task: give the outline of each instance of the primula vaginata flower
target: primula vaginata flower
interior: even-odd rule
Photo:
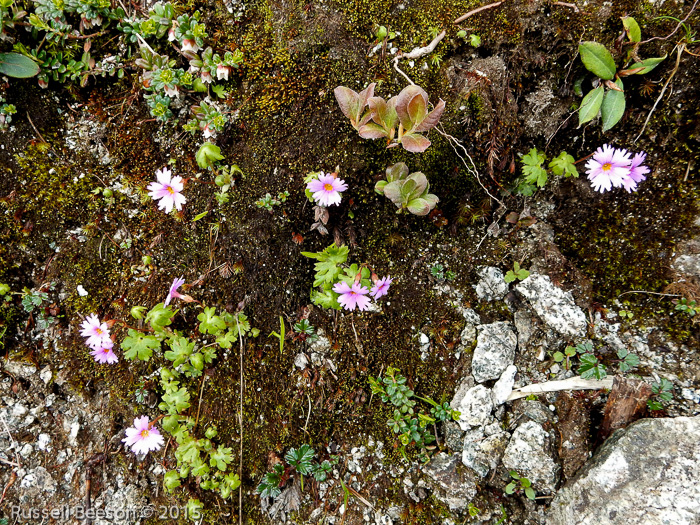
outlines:
[[[96,362],[101,363],[113,364],[118,362],[118,357],[114,354],[113,349],[113,342],[110,340],[103,342],[100,348],[95,349],[90,353],[94,358]]]
[[[307,189],[312,192],[312,196],[317,203],[323,206],[338,205],[341,201],[341,192],[347,190],[348,186],[343,180],[339,179],[333,174],[329,174],[321,173],[318,178],[311,181],[307,185]]]
[[[161,448],[164,443],[164,439],[157,428],[151,425],[147,416],[134,419],[134,426],[126,429],[126,437],[122,441],[136,454],[145,454],[151,451],[155,451]]]
[[[171,285],[168,295],[163,305],[167,307],[173,298],[182,298],[185,297],[176,290],[186,282],[183,278],[176,278]]]
[[[628,178],[623,181],[623,187],[629,192],[636,191],[638,183],[646,179],[646,174],[650,172],[650,168],[641,164],[645,161],[646,154],[642,152],[636,154],[632,159]]]
[[[378,280],[371,289],[370,294],[375,300],[387,294],[390,286],[393,280],[388,276]]]
[[[594,189],[603,193],[610,190],[613,186],[617,187],[621,187],[624,181],[629,178],[631,161],[630,154],[626,150],[613,148],[612,146],[606,144],[597,150],[591,159],[586,164],[588,178],[591,182]]]
[[[97,350],[106,344],[111,344],[109,330],[106,323],[101,323],[96,315],[97,314],[90,314],[81,324],[81,335],[86,338],[86,344],[93,349]]]
[[[340,294],[338,301],[346,310],[353,310],[357,306],[362,311],[367,310],[371,301],[367,296],[369,290],[358,283],[354,283],[351,288],[346,282],[338,282],[333,287],[333,291]]]
[[[182,209],[182,205],[186,202],[185,196],[180,193],[184,187],[182,182],[182,178],[178,176],[172,177],[172,173],[167,167],[156,171],[157,182],[150,183],[148,187],[149,195],[155,200],[159,200],[158,207],[168,213],[175,207],[178,211]]]

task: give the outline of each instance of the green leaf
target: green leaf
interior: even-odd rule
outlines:
[[[641,42],[641,30],[638,24],[634,18],[630,17],[622,17],[622,22],[628,37],[631,42]]]
[[[527,498],[531,500],[535,500],[536,496],[536,494],[534,490],[530,487],[526,487],[525,490],[525,494]]]
[[[4,74],[11,77],[18,78],[29,78],[37,75],[40,70],[39,66],[31,59],[21,54],[10,52],[12,53],[0,53],[0,74]]]
[[[205,307],[203,312],[198,315],[197,318],[200,322],[199,329],[201,333],[215,334],[225,329],[226,325],[225,321],[220,317],[215,315],[215,307]]]
[[[291,448],[285,456],[285,460],[301,474],[304,475],[308,475],[311,471],[312,467],[312,463],[315,453],[314,449],[307,444],[303,444],[297,449]]]
[[[516,274],[511,270],[509,270],[506,274],[504,278],[504,279],[506,283],[510,283],[516,280],[517,278]]]
[[[159,404],[159,408],[166,411],[172,415],[181,413],[185,410],[190,407],[190,395],[186,388],[183,387],[176,391],[167,393],[163,395],[163,402]]]
[[[516,274],[518,279],[521,280],[523,280],[527,278],[530,274],[530,273],[528,270],[524,269],[520,269]]]
[[[587,353],[582,355],[580,359],[581,363],[578,372],[581,377],[585,379],[595,379],[600,380],[607,376],[605,365],[601,364],[593,354]]]
[[[579,109],[579,126],[596,118],[600,110],[604,96],[604,90],[603,86],[599,86],[588,93],[584,98]]]
[[[224,447],[220,445],[215,451],[210,454],[209,464],[212,466],[216,466],[217,470],[224,471],[227,469],[227,465],[231,463],[233,460],[232,448]]]
[[[224,86],[220,85],[214,85],[216,86],[212,86],[212,91],[216,94],[218,98],[222,98],[220,99],[226,98],[227,94],[225,90]]]
[[[505,493],[508,494],[513,494],[516,488],[516,483],[514,482],[510,482],[505,488]]]
[[[236,342],[238,338],[237,330],[233,329],[234,330],[230,329],[226,331],[226,333],[218,336],[215,342],[222,348],[228,349],[232,347],[232,344]]]
[[[565,356],[564,355],[562,352],[558,351],[554,353],[553,356],[554,361],[558,363],[563,361]]]
[[[192,222],[196,222],[205,217],[209,212],[208,210],[203,212],[202,212],[197,215],[194,217]]]
[[[196,462],[200,460],[200,452],[196,441],[190,437],[189,439],[185,441],[176,449],[175,454],[176,458],[179,463],[192,463]]]
[[[124,355],[125,359],[132,360],[139,359],[137,360],[148,361],[151,357],[154,350],[160,347],[160,342],[154,335],[146,335],[133,329],[128,329],[128,335],[122,342],[121,346],[124,351],[125,349]]]
[[[160,331],[164,329],[164,327],[169,326],[172,322],[172,318],[176,312],[165,306],[164,303],[160,303],[155,306],[147,313],[145,321],[150,324],[151,328],[155,331]]]
[[[164,486],[169,493],[172,493],[177,487],[181,486],[180,476],[178,471],[172,470],[167,472],[164,476]]]
[[[604,132],[612,128],[622,117],[624,113],[626,104],[625,100],[624,91],[618,91],[610,89],[605,93],[601,108],[602,124],[602,131]],[[621,79],[618,79],[615,84],[622,89],[623,85]]]
[[[572,176],[577,178],[579,175],[575,165],[575,158],[563,151],[549,163],[548,167],[553,171],[555,175],[568,177]]]
[[[597,76],[605,80],[610,80],[614,77],[616,70],[616,66],[613,58],[609,51],[601,44],[596,42],[589,41],[579,44],[579,51],[584,67]]]
[[[213,165],[217,161],[221,160],[225,157],[221,156],[221,151],[219,147],[209,142],[205,142],[199,149],[196,154],[196,161],[200,168],[205,169]]]
[[[666,59],[667,55],[662,56],[664,57],[658,57],[650,58],[646,59],[641,62],[632,64],[628,69],[644,68],[635,74],[642,75],[646,74],[655,68],[655,67]]]
[[[193,342],[190,343],[185,337],[176,337],[171,339],[170,343],[171,351],[166,351],[164,355],[166,359],[173,361],[173,367],[177,367],[187,361],[193,350],[195,343]]]
[[[333,284],[341,271],[338,265],[345,263],[350,249],[346,246],[337,247],[334,243],[322,252],[315,253],[311,252],[301,252],[304,256],[317,259],[319,262],[315,264],[316,275],[313,287],[320,286],[325,283],[329,284]]]

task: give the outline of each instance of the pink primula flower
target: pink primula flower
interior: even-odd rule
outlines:
[[[86,344],[93,349],[97,350],[107,344],[111,344],[109,330],[106,323],[101,323],[96,315],[97,314],[90,314],[81,324],[81,335],[86,338]]]
[[[646,158],[646,154],[642,152],[636,154],[632,159],[628,178],[623,181],[623,187],[629,192],[636,191],[638,183],[646,179],[646,174],[650,172],[650,169],[646,166],[642,165]]]
[[[183,278],[176,278],[171,285],[168,295],[163,305],[167,307],[173,298],[182,298],[185,297],[176,290],[186,282]]]
[[[391,277],[389,276],[383,278],[378,280],[371,289],[370,294],[375,300],[387,294],[392,281]]]
[[[148,187],[149,195],[155,200],[159,200],[159,209],[163,209],[166,213],[170,213],[174,206],[179,212],[186,201],[185,196],[180,193],[184,187],[181,176],[171,177],[172,173],[167,167],[156,171],[157,182],[150,183]]]
[[[126,429],[126,437],[122,441],[136,454],[145,454],[151,451],[155,451],[161,448],[164,443],[164,440],[158,429],[150,424],[148,416],[144,416],[134,419],[134,426]]]
[[[591,159],[586,164],[588,177],[594,189],[603,193],[610,190],[613,187],[621,187],[630,174],[631,154],[625,150],[613,148],[612,146],[606,144],[597,150]]]
[[[329,174],[321,173],[318,178],[311,181],[307,184],[307,189],[311,192],[314,199],[317,203],[323,206],[338,205],[341,201],[341,192],[347,190],[348,186],[343,180],[336,178],[335,174]]]
[[[118,357],[114,354],[113,349],[113,342],[110,340],[102,343],[101,348],[95,349],[90,353],[94,358],[96,362],[101,363],[113,364],[118,362]]]
[[[371,301],[367,296],[369,290],[358,283],[354,283],[351,288],[346,282],[338,282],[333,287],[333,291],[340,294],[338,301],[346,310],[353,310],[357,306],[362,311],[367,310]]]

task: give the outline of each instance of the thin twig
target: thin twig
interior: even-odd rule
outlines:
[[[551,3],[553,4],[551,5],[556,5],[568,7],[573,9],[576,13],[580,13],[580,10],[575,4],[563,2],[556,1]]]
[[[648,294],[661,296],[672,297],[680,297],[680,295],[678,294],[672,294],[660,293],[648,291],[628,291],[622,293],[618,295],[618,298],[626,294],[635,293]]]
[[[496,7],[497,7],[503,3],[503,1],[499,1],[494,3],[474,9],[456,19],[453,23],[458,24],[470,17],[482,11]]]
[[[654,104],[646,119],[641,131],[637,137],[633,141],[635,144],[644,132],[647,125],[654,111],[661,100],[668,86],[675,74],[678,70],[681,57],[686,45],[685,43],[677,44],[677,58],[675,66],[668,79],[664,85],[662,89],[660,94]]]
[[[205,381],[207,377],[207,374],[203,374],[200,390],[198,406],[196,417],[196,419],[194,428],[196,428],[198,423],[200,412],[202,401],[203,392]]]
[[[307,429],[309,421],[312,408],[310,396],[309,396],[307,392],[307,397],[309,405],[309,408],[307,416],[305,425],[303,430],[308,436],[308,432]]]
[[[236,317],[236,322],[238,331],[240,351],[239,354],[239,428],[240,439],[239,460],[238,478],[242,481],[243,445],[243,423],[242,419],[243,403],[243,343],[239,320],[239,316],[237,312]],[[239,525],[242,525],[242,482],[239,486]]]
[[[427,46],[414,48],[413,50],[405,54],[398,54],[393,60],[393,65],[396,71],[402,75],[411,85],[416,85],[398,66],[399,59],[403,59],[414,60],[430,54],[436,48],[438,44],[446,35],[446,31],[444,30],[436,36]]]
[[[526,397],[531,394],[536,394],[559,391],[570,390],[592,390],[611,389],[613,384],[613,378],[607,378],[599,380],[593,379],[585,379],[575,376],[568,379],[559,381],[551,381],[540,383],[531,384],[517,389],[514,389],[507,399],[507,401],[511,401]]]

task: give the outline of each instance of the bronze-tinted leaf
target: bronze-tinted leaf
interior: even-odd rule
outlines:
[[[411,152],[418,153],[425,151],[429,147],[431,143],[427,138],[419,134],[413,133],[411,134],[407,134],[402,137],[400,141],[402,145],[406,150]]]
[[[440,119],[444,111],[445,107],[445,103],[441,98],[439,102],[436,106],[432,111],[428,113],[422,121],[418,123],[414,129],[415,132],[424,132],[429,130],[436,126]]]
[[[387,181],[390,182],[404,178],[408,175],[409,171],[407,166],[404,162],[400,162],[391,166],[386,169]]]
[[[424,199],[418,198],[409,202],[407,207],[409,212],[416,215],[421,216],[427,215],[430,211],[431,207],[429,203]]]
[[[372,120],[387,131],[387,137],[389,134],[391,129],[396,126],[397,119],[398,119],[394,105],[395,105],[395,97],[391,99],[388,103],[381,97],[371,97],[368,101],[368,105],[370,109]]]
[[[395,181],[387,184],[384,188],[384,195],[388,198],[395,204],[400,208],[402,200],[401,197],[401,187],[402,185],[400,181]]]
[[[365,120],[362,115],[368,99],[373,96],[375,83],[371,83],[368,87],[359,94],[353,90],[344,86],[339,86],[334,89],[334,94],[339,104],[341,110],[346,117],[350,119],[352,125],[357,129],[361,126],[363,120],[366,122],[368,118]]]
[[[427,107],[428,99],[427,93],[421,88],[415,85],[410,85],[402,90],[397,97],[396,105],[396,109],[400,122],[406,130],[410,130],[413,128],[414,124],[410,116],[408,108],[411,103],[416,96],[421,97],[425,107],[426,105]]]
[[[420,197],[429,186],[427,178],[422,172],[415,172],[409,175],[408,180],[413,180],[415,183],[415,190],[411,193],[413,193],[412,198]]]
[[[375,139],[388,136],[388,132],[380,126],[372,122],[368,122],[370,123],[365,124],[358,129],[358,131],[361,137],[367,139]]]

